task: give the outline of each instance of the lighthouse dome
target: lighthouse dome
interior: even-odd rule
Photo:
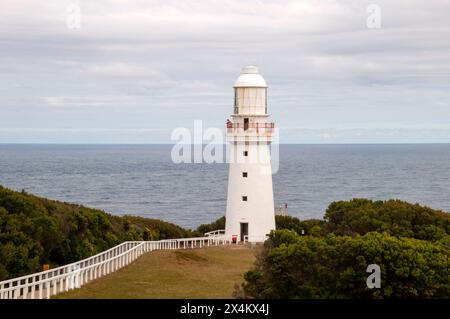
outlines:
[[[234,87],[267,87],[267,85],[263,77],[259,74],[259,69],[255,66],[247,66],[243,68],[242,73],[235,82]]]

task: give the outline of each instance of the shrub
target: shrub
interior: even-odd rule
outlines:
[[[283,230],[272,233],[253,269],[246,273],[241,295],[253,298],[450,298],[449,265],[450,249],[443,244],[409,238],[397,238],[385,233],[368,233],[363,236],[354,237],[329,235],[325,237],[299,236],[290,231]],[[381,289],[367,289],[366,281],[368,274],[365,268],[370,264],[378,264],[381,268]]]
[[[450,214],[416,204],[412,204],[398,200],[378,201],[374,201],[366,199],[354,199],[349,201],[344,201],[334,202],[330,204],[325,214],[325,223],[324,227],[326,232],[341,235],[363,235],[369,232],[386,232],[394,236],[415,238],[419,239],[436,241],[441,239],[450,234]]]

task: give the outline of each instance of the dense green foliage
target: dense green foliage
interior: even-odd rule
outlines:
[[[375,231],[380,232],[386,232],[394,236],[408,237],[434,241],[443,239],[450,234],[450,214],[416,204],[412,204],[398,200],[378,201],[374,201],[366,199],[355,199],[348,201],[344,201],[334,202],[329,205],[325,215],[325,230],[329,233],[331,232],[338,235],[353,235],[358,234],[362,235],[366,233]]]
[[[430,298],[450,298],[450,279],[449,268],[450,249],[443,244],[409,238],[397,238],[385,233],[374,232],[354,237],[329,235],[325,237],[301,236],[292,231],[283,230],[273,232],[262,254],[259,258],[254,269],[245,274],[246,282],[243,286],[244,296],[258,298]],[[369,289],[366,284],[367,274],[366,269],[369,264],[380,264],[382,285],[380,289]]]
[[[356,199],[349,201],[333,202],[327,209],[324,221],[316,220],[301,221],[295,217],[277,216],[277,231],[272,233],[253,269],[245,274],[245,282],[241,290],[237,291],[238,296],[258,298],[450,298],[450,214],[425,207],[396,200],[382,201],[374,201],[363,199]],[[366,269],[369,264],[380,264],[382,285],[380,289],[369,289],[366,284],[367,274]]]
[[[211,231],[220,230],[224,230],[225,228],[225,216],[224,216],[209,224],[204,224],[200,225],[197,229],[197,231],[203,235],[204,234]]]
[[[299,234],[303,234],[308,235],[308,234],[315,235],[321,235],[323,232],[323,226],[325,222],[323,220],[313,219],[301,221],[301,220],[295,217],[289,216],[279,216],[275,216],[276,224],[276,229],[278,230],[285,229],[294,231]]]
[[[15,192],[0,186],[0,280],[6,279],[35,272],[42,270],[42,264],[49,264],[53,267],[76,261],[90,256],[127,240],[153,240],[191,236],[196,234],[169,223],[158,220],[131,216],[120,217],[111,215],[99,210],[92,209],[77,205],[53,201],[24,193]]]
[[[132,228],[138,232],[138,237],[142,240],[159,240],[175,238],[192,237],[198,237],[203,235],[196,231],[187,230],[178,226],[174,224],[155,219],[146,218],[137,216],[126,215],[119,218],[124,220],[125,224]]]

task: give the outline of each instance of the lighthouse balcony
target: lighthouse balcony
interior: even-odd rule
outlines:
[[[268,133],[272,134],[276,125],[273,122],[269,123],[266,122],[262,123],[238,123],[228,122],[227,125],[227,133],[234,133],[257,134],[263,134]]]
[[[250,140],[263,140],[270,141],[275,130],[275,126],[273,122],[271,123],[263,122],[265,123],[239,123],[227,122],[227,136],[228,140],[239,140],[243,139]]]

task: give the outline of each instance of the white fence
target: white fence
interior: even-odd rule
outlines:
[[[212,236],[215,237],[225,236],[225,230],[213,230],[215,231],[211,231],[204,234],[205,236],[210,237]]]
[[[169,249],[187,249],[191,248],[229,244],[230,240],[226,239],[220,231],[205,237],[201,237],[161,240],[159,241],[133,241],[125,242],[101,253],[74,263],[45,271],[0,282],[0,299],[35,299],[50,298],[51,296],[77,288],[95,279],[99,278],[115,271],[131,263],[143,254],[154,250]]]

